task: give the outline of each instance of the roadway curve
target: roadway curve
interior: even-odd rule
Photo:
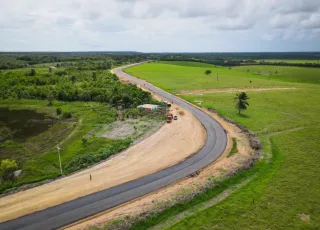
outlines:
[[[205,144],[201,150],[190,158],[173,166],[160,171],[132,181],[95,193],[31,214],[12,220],[6,222],[0,223],[0,229],[28,229],[33,230],[52,229],[56,229],[80,220],[111,208],[139,197],[166,186],[179,180],[205,167],[220,157],[224,151],[227,143],[227,137],[225,131],[219,123],[207,114],[188,103],[142,80],[121,71],[131,65],[115,69],[114,73],[120,77],[125,78],[132,82],[140,85],[147,89],[188,110],[202,123],[207,132],[207,139]]]

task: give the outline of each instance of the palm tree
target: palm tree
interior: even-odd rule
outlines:
[[[236,98],[235,96],[234,100],[236,103],[235,107],[239,112],[240,115],[241,110],[246,110],[249,105],[247,101],[246,100],[250,99],[246,94],[245,92],[240,92],[242,93],[236,94]]]

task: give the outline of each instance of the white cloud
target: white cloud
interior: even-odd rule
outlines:
[[[302,21],[301,24],[302,27],[310,29],[315,29],[320,28],[320,13],[316,14],[312,14],[309,18]]]
[[[1,0],[0,17],[0,50],[15,49],[24,49],[27,44],[29,50],[37,50],[50,48],[71,50],[84,49],[119,50],[126,49],[144,51],[187,51],[192,50],[213,51],[218,48],[222,51],[230,51],[236,47],[242,47],[243,51],[259,51],[259,41],[270,41],[279,40],[279,43],[288,44],[288,41],[305,40],[313,40],[316,49],[320,49],[319,39],[320,17],[320,7],[319,0],[227,0],[223,1],[215,0],[110,0],[57,0],[53,1],[45,0]],[[225,46],[215,46],[221,43]],[[303,51],[303,46],[298,48]],[[238,36],[246,39],[241,40]]]

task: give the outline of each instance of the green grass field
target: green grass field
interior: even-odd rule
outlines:
[[[319,91],[320,87],[315,86],[310,88],[310,87],[283,91],[279,90],[269,91],[249,92],[247,93],[250,99],[248,100],[249,104],[248,110],[239,115],[237,110],[234,107],[234,101],[235,93],[221,93],[197,95],[181,95],[181,97],[195,104],[195,101],[202,101],[205,108],[213,108],[219,112],[220,114],[248,127],[250,129],[255,132],[261,132],[270,133],[283,130],[286,130],[294,127],[307,126],[316,121],[319,121],[320,108],[319,104],[320,98]]]
[[[230,69],[218,67],[223,73],[230,73],[229,77],[225,77],[228,81],[219,81],[219,83],[206,79],[204,72],[205,68],[153,63],[130,68],[126,71],[141,77],[162,88],[173,91],[177,88],[181,90],[217,88],[224,88],[251,87],[246,82],[251,78],[256,87],[280,87],[289,86],[297,88],[293,90],[282,90],[247,92],[250,98],[248,110],[239,115],[234,106],[235,93],[222,93],[198,95],[182,95],[181,97],[193,103],[198,100],[203,101],[202,107],[213,108],[219,113],[247,127],[257,133],[263,144],[264,156],[253,168],[234,177],[234,182],[229,180],[222,184],[209,190],[202,196],[183,204],[177,205],[133,226],[132,229],[146,229],[159,223],[199,203],[204,202],[220,193],[223,186],[227,187],[255,174],[255,179],[242,188],[214,206],[185,219],[173,225],[170,229],[315,229],[320,228],[320,183],[320,170],[318,166],[320,162],[320,121],[319,117],[320,111],[319,103],[320,99],[319,73],[320,69],[293,67],[270,67],[278,69],[279,75],[266,78],[251,72],[260,71],[266,72],[271,71],[269,66],[254,66],[247,72],[248,66]],[[307,77],[308,84],[302,83]],[[293,80],[300,83],[292,83]]]
[[[319,146],[320,126],[312,128],[308,128],[297,131],[285,133],[272,137],[273,149],[273,163],[270,168],[263,170],[258,178],[253,181],[239,191],[231,195],[225,200],[214,206],[181,221],[169,229],[318,229],[320,226],[320,217],[319,212],[320,208],[319,177],[319,166],[320,160],[319,151]]]
[[[170,64],[166,64],[161,62],[159,63],[150,63],[133,67],[126,69],[126,72],[139,77],[153,83],[153,84],[170,92],[179,92],[182,90],[209,89],[216,88],[226,88],[239,87],[243,88],[268,87],[275,87],[279,86],[286,87],[299,87],[295,82],[301,82],[319,84],[320,82],[320,68],[283,67],[261,66],[254,66],[234,67],[230,69],[226,67],[215,67],[211,65],[203,64],[207,67],[199,66],[193,66],[197,64],[192,63],[191,67],[182,62]],[[208,69],[212,70],[212,74],[207,76],[203,73]],[[278,71],[278,73],[269,76],[269,71]],[[256,71],[262,71],[260,75]],[[283,82],[275,81],[273,80],[280,80]],[[246,72],[249,68],[250,72]],[[219,76],[217,81],[217,75]]]
[[[234,67],[234,70],[238,71],[247,72],[249,71],[252,75],[263,76],[268,77],[268,79],[285,81],[292,82],[308,83],[315,84],[320,84],[320,68],[293,67],[285,66],[262,66],[257,65],[255,66],[248,66]]]
[[[255,60],[257,61],[272,62],[279,62],[294,63],[320,63],[320,60],[302,60],[286,59],[266,59],[262,60]]]

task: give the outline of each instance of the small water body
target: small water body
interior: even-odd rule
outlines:
[[[8,140],[12,140],[16,141],[21,142],[25,140],[30,137],[40,134],[49,129],[50,125],[54,123],[54,120],[46,118],[45,114],[38,113],[32,110],[11,110],[7,108],[0,108],[0,143]]]

